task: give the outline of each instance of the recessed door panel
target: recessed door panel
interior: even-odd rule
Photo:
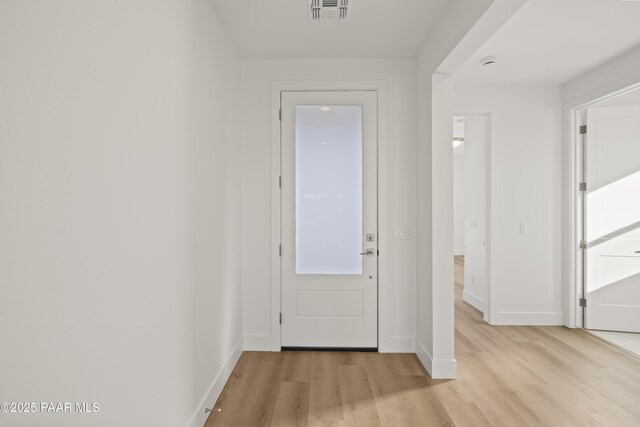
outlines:
[[[615,105],[589,108],[587,112],[588,127],[585,151],[586,155],[586,175],[587,185],[585,217],[587,250],[586,261],[585,293],[587,302],[585,316],[585,327],[591,329],[635,332],[640,332],[640,105]]]

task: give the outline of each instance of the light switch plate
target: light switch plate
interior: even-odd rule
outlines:
[[[410,228],[402,227],[397,227],[399,228],[394,228],[392,232],[392,240],[410,240],[411,238],[411,230]]]

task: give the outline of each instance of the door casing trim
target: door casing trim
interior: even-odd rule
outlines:
[[[280,319],[282,295],[281,288],[282,279],[279,246],[281,242],[281,193],[279,185],[279,178],[282,172],[281,153],[280,105],[282,92],[311,91],[376,91],[378,105],[377,140],[378,218],[378,248],[380,252],[378,263],[378,352],[387,352],[394,351],[388,332],[389,320],[387,307],[388,281],[388,257],[385,252],[389,249],[388,194],[388,172],[387,107],[387,82],[383,80],[367,80],[365,81],[271,81],[270,110],[271,114],[270,163],[270,293],[270,351],[281,351],[281,330]]]
[[[582,296],[580,251],[579,242],[580,238],[579,219],[582,214],[580,204],[578,188],[581,156],[578,146],[580,141],[579,126],[584,124],[582,118],[582,112],[588,108],[606,100],[640,88],[640,81],[630,85],[625,85],[616,89],[612,87],[608,88],[598,95],[593,94],[580,101],[570,103],[563,105],[563,133],[568,136],[568,144],[563,140],[566,145],[567,154],[564,160],[563,168],[564,194],[568,195],[563,203],[563,266],[562,278],[568,281],[563,290],[563,296],[567,297],[563,304],[564,320],[564,326],[571,328],[584,328],[583,310],[580,306],[580,300]]]

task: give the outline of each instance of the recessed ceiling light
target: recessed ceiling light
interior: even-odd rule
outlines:
[[[323,112],[327,112],[331,111],[331,108],[327,106],[323,106],[319,109]]]

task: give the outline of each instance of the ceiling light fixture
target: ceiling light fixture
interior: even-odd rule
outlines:
[[[483,58],[480,60],[480,64],[484,67],[491,66],[493,66],[497,64],[497,58],[493,56],[490,56]]]
[[[320,106],[320,111],[324,112],[328,112],[332,110],[331,109],[329,106],[322,106],[321,108]]]

